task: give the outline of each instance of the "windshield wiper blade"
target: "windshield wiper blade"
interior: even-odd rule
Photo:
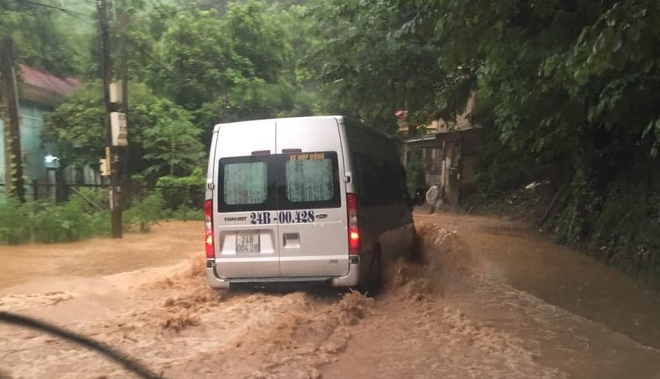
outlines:
[[[89,349],[96,351],[120,364],[126,369],[136,374],[145,379],[165,379],[165,378],[150,371],[149,369],[138,362],[128,357],[127,355],[116,350],[103,343],[91,339],[87,337],[52,324],[33,318],[9,312],[0,311],[0,322],[45,332],[61,338],[78,344]]]

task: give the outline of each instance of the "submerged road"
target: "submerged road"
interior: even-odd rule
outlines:
[[[424,263],[397,262],[388,267],[386,289],[374,300],[358,294],[319,289],[262,292],[250,291],[215,292],[207,288],[203,274],[203,223],[163,223],[147,235],[131,235],[120,241],[97,239],[66,244],[0,247],[0,308],[46,319],[114,346],[169,378],[441,378],[660,378],[660,303],[656,293],[581,253],[559,245],[519,223],[496,218],[447,214],[431,216],[417,213],[416,222],[424,241]],[[128,374],[98,355],[52,337],[27,330],[0,326],[0,377],[123,378]]]

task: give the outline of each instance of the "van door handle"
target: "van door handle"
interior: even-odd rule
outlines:
[[[318,213],[314,215],[315,217],[315,218],[319,219],[323,219],[327,218],[328,214],[326,213]]]

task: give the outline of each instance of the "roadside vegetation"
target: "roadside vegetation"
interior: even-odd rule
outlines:
[[[72,195],[68,201],[58,204],[51,201],[32,201],[21,203],[12,197],[0,202],[0,243],[11,244],[19,244],[35,242],[47,243],[70,242],[93,237],[110,235],[110,213],[107,190],[81,189],[79,195]],[[203,220],[202,210],[192,205],[193,200],[190,195],[195,189],[188,191],[177,188],[173,190],[159,189],[134,197],[129,208],[123,211],[123,227],[126,232],[147,233],[154,224],[164,220],[180,220],[184,221]]]

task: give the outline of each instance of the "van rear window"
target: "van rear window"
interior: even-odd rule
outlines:
[[[288,200],[292,202],[304,202],[327,201],[333,198],[335,181],[333,175],[332,161],[328,159],[320,160],[293,161],[289,160],[285,164],[286,188],[286,195]]]
[[[218,189],[217,203],[219,212],[257,211],[275,209],[276,205],[276,195],[274,179],[276,175],[273,171],[272,156],[243,156],[223,158],[219,160],[217,185]]]
[[[250,162],[248,163],[232,163],[224,165],[224,181],[223,185],[224,189],[224,203],[228,205],[245,205],[260,204],[265,202],[267,198],[267,162]]]
[[[302,209],[335,208],[341,207],[341,200],[339,182],[338,157],[336,152],[330,151],[326,152],[315,152],[280,155],[277,161],[278,172],[277,176],[278,186],[277,197],[279,210]]]
[[[341,206],[341,199],[339,183],[338,158],[336,152],[317,152],[313,153],[302,153],[220,158],[218,174],[218,212],[229,212],[265,210],[282,210],[328,208],[337,208]]]

